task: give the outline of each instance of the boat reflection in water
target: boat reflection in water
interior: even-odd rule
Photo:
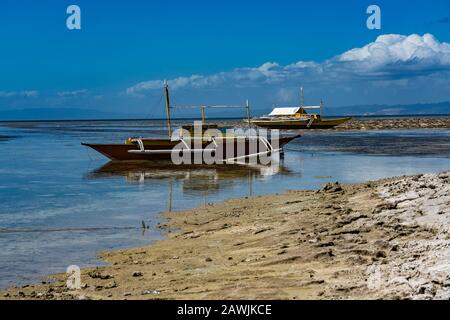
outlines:
[[[118,162],[110,162],[99,168],[88,173],[87,179],[98,179],[123,176],[129,184],[149,184],[159,181],[167,181],[169,190],[168,195],[169,199],[168,210],[171,211],[172,193],[172,186],[174,182],[180,183],[184,194],[203,198],[205,205],[207,194],[216,194],[225,189],[231,188],[237,184],[248,183],[248,195],[253,195],[252,182],[257,179],[268,179],[272,176],[278,174],[289,174],[289,171],[278,161],[272,161],[271,165],[210,165],[206,166],[198,165],[175,165],[170,162],[159,161],[131,162],[122,161]]]

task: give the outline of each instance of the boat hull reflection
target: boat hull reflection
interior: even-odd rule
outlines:
[[[146,161],[132,162],[127,161],[123,162],[110,162],[103,166],[89,173],[87,179],[98,179],[119,176],[125,177],[127,182],[131,184],[145,184],[154,182],[158,180],[178,180],[182,182],[183,192],[192,193],[217,192],[224,188],[230,187],[236,183],[241,183],[244,181],[251,181],[255,179],[263,179],[276,174],[286,174],[289,172],[279,162],[275,161],[270,165],[266,166],[260,165],[210,165],[206,167],[199,165],[174,165],[169,161]]]

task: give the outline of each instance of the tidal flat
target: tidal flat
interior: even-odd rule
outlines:
[[[4,123],[0,124],[0,135],[15,138],[1,141],[0,158],[0,199],[0,288],[19,287],[39,283],[48,275],[64,272],[69,265],[77,265],[83,268],[107,267],[108,263],[97,252],[152,246],[177,229],[160,228],[166,221],[166,215],[195,208],[206,209],[232,199],[254,199],[260,196],[272,196],[294,190],[301,192],[321,189],[325,184],[338,182],[343,185],[358,184],[396,176],[443,172],[449,169],[449,130],[445,128],[321,131],[304,131],[301,138],[287,145],[284,156],[269,166],[243,167],[225,167],[221,166],[197,167],[169,166],[158,163],[143,166],[121,165],[110,163],[103,157],[82,147],[79,142],[119,142],[131,135],[163,136],[166,132],[163,121],[134,120],[130,121],[92,121]],[[269,210],[271,206],[266,204],[258,208]],[[233,121],[223,122],[231,127]],[[148,228],[143,231],[142,221]],[[221,213],[230,214],[224,209]]]
[[[81,290],[68,290],[65,273],[51,277],[46,284],[29,285],[0,292],[3,298],[20,299],[450,299],[448,271],[450,258],[450,242],[448,238],[450,206],[450,171],[441,173],[391,178],[357,184],[330,183],[318,190],[306,191],[290,191],[282,194],[240,198],[186,211],[164,213],[166,221],[158,226],[169,237],[152,245],[131,249],[102,252],[100,256],[111,265],[104,267],[83,269]]]

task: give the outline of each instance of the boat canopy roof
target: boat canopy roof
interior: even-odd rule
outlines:
[[[296,114],[300,109],[300,107],[285,107],[283,108],[274,108],[272,112],[268,115],[273,116],[291,116]]]
[[[321,109],[321,106],[304,106],[301,108],[306,109]]]

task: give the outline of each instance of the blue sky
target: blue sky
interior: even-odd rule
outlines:
[[[161,91],[158,87],[161,79],[169,79],[175,85],[172,91],[176,104],[237,104],[249,97],[256,109],[265,110],[274,104],[292,104],[298,101],[298,87],[303,84],[311,104],[323,97],[330,106],[365,104],[388,104],[443,101],[450,100],[449,61],[446,43],[450,43],[450,0],[420,1],[373,1],[357,0],[335,1],[234,1],[179,1],[116,1],[4,0],[0,5],[0,110],[10,110],[22,108],[81,108],[135,114],[141,113],[156,105],[152,111],[155,116],[164,114],[158,105]],[[377,37],[390,34],[407,36],[431,34],[433,38],[428,42],[422,38],[394,39],[400,50],[410,42],[422,41],[434,48],[437,42],[440,46],[433,56],[420,54],[422,48],[408,57],[396,56],[399,51],[385,53],[391,59],[385,59],[377,55],[363,62],[343,59],[341,54],[377,41]],[[74,3],[81,8],[82,30],[69,31],[66,27],[66,7]],[[366,8],[371,4],[379,4],[382,14],[382,30],[366,29]],[[300,61],[312,63],[299,72],[287,67]],[[377,65],[376,71],[370,64]]]

